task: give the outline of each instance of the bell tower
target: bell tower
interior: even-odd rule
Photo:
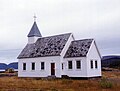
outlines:
[[[34,22],[32,27],[27,37],[28,37],[28,44],[32,44],[36,42],[38,38],[42,37],[41,33],[40,32],[36,23],[36,16],[34,16]]]

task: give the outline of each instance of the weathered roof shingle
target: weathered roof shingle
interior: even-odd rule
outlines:
[[[65,58],[78,57],[85,57],[86,56],[88,52],[90,47],[93,40],[94,39],[86,39],[82,40],[78,40],[72,41],[64,57]]]
[[[25,48],[23,50],[18,57],[18,59],[25,58],[31,58],[38,57],[53,56],[59,56],[63,49],[65,45],[68,40],[69,36],[70,38],[71,33],[66,33],[68,34],[63,34],[54,36],[46,37],[42,37],[37,40],[36,43],[32,44],[27,44]]]

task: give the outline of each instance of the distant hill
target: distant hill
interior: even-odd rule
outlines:
[[[7,68],[11,68],[18,69],[18,62],[14,62],[12,63],[11,63],[7,65]]]
[[[0,63],[0,70],[4,70],[9,68],[18,69],[18,62],[14,62],[9,64],[8,65],[4,63]]]
[[[7,64],[3,63],[0,63],[0,70],[3,70],[7,68]]]
[[[120,68],[120,56],[103,56],[102,59],[102,67],[107,67],[116,68]]]

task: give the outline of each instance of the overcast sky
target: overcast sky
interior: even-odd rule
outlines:
[[[19,53],[26,44],[27,42],[27,35],[29,32],[33,24],[33,19],[34,13],[36,14],[37,18],[37,24],[43,36],[47,36],[57,34],[72,32],[74,35],[76,39],[95,38],[96,41],[101,54],[101,55],[116,54],[120,54],[120,0],[0,0],[0,62],[11,63],[9,62],[17,61],[16,58]]]

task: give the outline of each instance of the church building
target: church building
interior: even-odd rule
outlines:
[[[28,35],[28,43],[19,55],[18,58],[18,77],[46,77],[53,76],[58,78],[62,78],[63,76],[72,77],[88,78],[95,77],[101,77],[101,56],[99,52],[98,48],[94,39],[89,39],[75,40],[75,39],[72,33],[58,34],[59,35],[48,36],[44,37],[40,32],[37,26],[36,21],[34,21],[34,23]]]

